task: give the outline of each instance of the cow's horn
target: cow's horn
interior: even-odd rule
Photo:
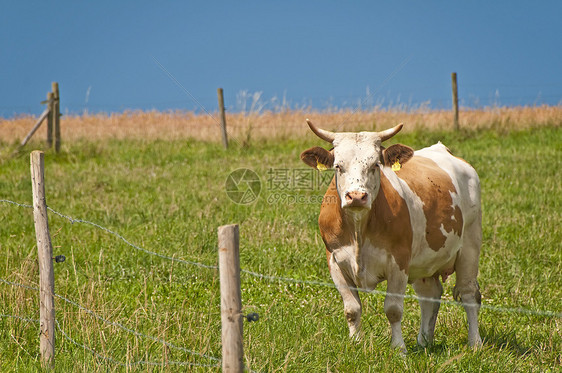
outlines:
[[[312,124],[310,120],[306,118],[306,121],[311,130],[320,138],[330,143],[334,141],[335,137],[335,133],[325,130],[318,128]]]
[[[388,129],[384,131],[379,132],[379,135],[381,139],[381,142],[385,142],[384,141],[389,139],[399,132],[402,128],[403,127],[403,123],[401,123],[396,126],[392,128]]]

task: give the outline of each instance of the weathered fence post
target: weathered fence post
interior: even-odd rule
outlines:
[[[45,118],[49,115],[49,108],[48,108],[46,109],[45,109],[32,129],[20,144],[20,147],[23,147],[30,139],[40,126]]]
[[[226,120],[224,102],[223,91],[222,87],[217,89],[218,99],[219,108],[221,120],[222,142],[226,150],[228,147],[228,142],[226,126]]]
[[[49,110],[49,114],[47,118],[47,148],[51,148],[53,143],[53,137],[54,115],[54,93],[52,92],[48,92],[47,94],[47,98],[46,102],[48,110]]]
[[[60,126],[60,102],[59,87],[57,82],[52,82],[53,100],[54,101],[52,106],[53,112],[52,111],[54,129],[55,147],[55,151],[58,153],[60,150],[61,141]]]
[[[54,274],[52,258],[52,252],[53,252],[49,230],[46,204],[44,180],[44,153],[40,151],[33,151],[30,156],[33,199],[34,217],[39,264],[39,281],[40,293],[39,297],[40,305],[40,352],[42,365],[54,367],[55,333],[54,285]]]
[[[454,128],[457,132],[459,129],[459,117],[458,96],[457,74],[458,73],[454,72],[453,72],[451,75],[452,81],[452,97],[453,101],[454,123]]]
[[[243,372],[244,367],[243,360],[243,319],[241,311],[240,269],[239,252],[239,228],[237,224],[221,226],[218,229],[219,259],[220,289],[221,299],[222,343],[222,372]]]
[[[55,138],[55,149],[58,154],[61,142],[60,125],[60,119],[61,115],[60,110],[60,99],[58,83],[53,81],[52,86],[53,92],[47,92],[47,101],[42,101],[41,104],[47,104],[47,107],[41,115],[32,129],[20,144],[20,148],[26,144],[41,125],[44,119],[47,119],[47,149],[53,146],[53,135]]]

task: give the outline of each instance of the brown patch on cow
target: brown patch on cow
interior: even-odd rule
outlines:
[[[462,232],[463,222],[462,213],[459,206],[454,206],[450,192],[457,193],[451,179],[447,173],[440,168],[433,160],[422,157],[414,157],[397,172],[398,177],[404,180],[416,195],[420,198],[423,203],[423,210],[427,221],[426,232],[426,239],[431,249],[437,251],[445,245],[446,237],[441,230],[441,226],[449,234],[452,230],[456,235],[460,236]]]
[[[410,214],[406,203],[403,199],[393,187],[381,171],[379,192],[375,200],[370,214],[370,218],[367,235],[373,244],[390,252],[401,270],[408,272],[409,263],[411,258],[411,250],[413,237],[413,233],[410,218]]]
[[[348,230],[344,229],[343,214],[341,206],[341,201],[338,195],[334,177],[331,182],[329,187],[323,198],[323,200],[318,221],[321,235],[328,251],[330,252],[339,247],[351,243],[352,236]]]

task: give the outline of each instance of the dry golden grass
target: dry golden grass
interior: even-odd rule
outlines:
[[[386,129],[401,122],[405,124],[404,132],[417,129],[440,130],[453,129],[453,114],[449,111],[420,109],[415,111],[388,110],[360,111],[345,110],[320,112],[314,111],[289,110],[280,112],[264,112],[257,114],[244,114],[236,113],[227,115],[227,125],[230,139],[243,144],[255,139],[272,138],[297,138],[305,135],[308,131],[304,118],[310,118],[312,122],[326,129],[344,131]],[[61,120],[61,135],[64,142],[70,142],[78,140],[133,139],[161,140],[194,139],[208,141],[221,141],[218,115],[196,114],[192,112],[129,111],[124,113],[72,115],[63,116]],[[519,129],[562,125],[562,106],[496,108],[460,111],[460,124],[461,128],[480,129],[496,128],[502,130]],[[21,141],[31,129],[37,118],[33,116],[24,116],[16,118],[0,120],[0,141],[11,143]],[[44,124],[34,136],[35,141],[46,138],[46,125]]]

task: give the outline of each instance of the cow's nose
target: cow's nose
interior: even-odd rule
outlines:
[[[358,191],[351,191],[346,193],[345,197],[346,201],[346,207],[365,207],[367,203],[368,198],[368,194],[366,192]]]

